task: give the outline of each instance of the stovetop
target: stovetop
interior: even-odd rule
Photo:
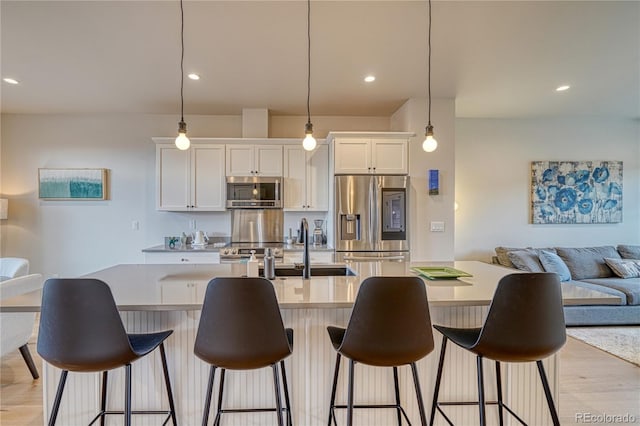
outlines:
[[[252,250],[255,251],[255,258],[264,258],[265,248],[271,248],[273,256],[277,258],[283,257],[283,243],[271,242],[259,243],[237,242],[232,242],[220,249],[220,255],[221,259],[238,259],[249,258]]]

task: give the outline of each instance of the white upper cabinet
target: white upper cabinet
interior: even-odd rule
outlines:
[[[340,132],[328,137],[334,141],[334,174],[408,174],[408,141],[411,133],[394,133],[364,134]]]
[[[156,144],[156,165],[157,197],[156,204],[157,210],[176,211],[225,211],[225,145],[204,144],[194,145],[188,150],[182,151],[177,149],[174,144]]]
[[[308,152],[298,145],[284,146],[284,181],[283,185],[284,209],[288,211],[327,211],[329,204],[329,150],[327,144],[319,144],[315,150]]]
[[[283,149],[282,145],[250,145],[238,144],[236,145],[227,145],[226,150],[226,168],[227,176],[268,176],[279,177],[283,176]]]

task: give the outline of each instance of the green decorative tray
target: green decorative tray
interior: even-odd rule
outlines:
[[[432,267],[412,267],[411,269],[416,272],[425,277],[432,280],[441,279],[454,279],[462,277],[471,277],[472,275],[460,270],[454,268],[448,267],[444,267],[434,266]]]

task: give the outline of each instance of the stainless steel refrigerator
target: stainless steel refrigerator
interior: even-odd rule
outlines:
[[[337,261],[352,260],[392,260],[409,261],[408,220],[407,216],[409,183],[409,176],[385,175],[342,175],[335,177],[335,203],[334,238]]]

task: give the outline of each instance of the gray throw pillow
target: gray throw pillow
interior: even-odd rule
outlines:
[[[640,245],[624,245],[622,244],[617,246],[617,250],[622,258],[627,259],[640,259]]]
[[[528,249],[523,250],[519,250],[511,251],[507,252],[507,256],[517,269],[526,271],[531,272],[545,272],[545,271],[540,261],[538,256],[538,252]]]
[[[508,256],[508,252],[518,250],[523,250],[523,248],[515,248],[499,246],[495,248],[496,256],[500,265],[512,268],[516,267],[511,261]]]
[[[632,259],[622,259],[604,258],[606,263],[613,271],[616,275],[622,278],[636,278],[640,277],[640,260]]]
[[[563,261],[558,255],[548,251],[540,250],[539,257],[540,261],[546,272],[552,272],[558,274],[561,281],[569,281],[573,278],[567,266]]]
[[[614,246],[602,246],[600,247],[566,248],[562,247],[556,247],[557,253],[567,266],[574,280],[579,280],[595,278],[606,278],[614,276],[613,272],[605,263],[604,258],[621,258]]]

